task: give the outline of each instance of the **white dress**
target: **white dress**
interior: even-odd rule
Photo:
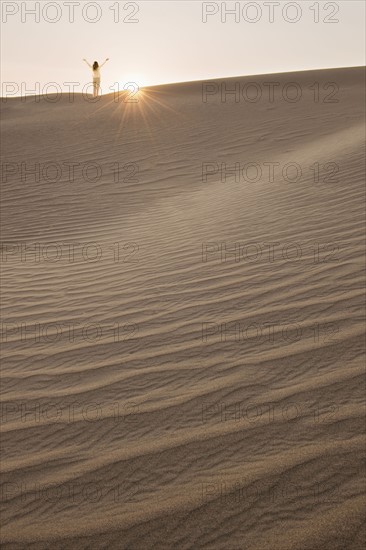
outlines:
[[[100,67],[96,68],[98,69],[93,69],[93,81],[100,81],[101,77],[100,72]]]
[[[91,65],[86,61],[86,62],[91,69],[92,69],[93,75],[93,82],[98,83],[100,83],[101,76],[100,72],[100,68],[105,64],[107,60],[105,62],[100,65],[99,65],[97,69],[93,69],[93,66]]]

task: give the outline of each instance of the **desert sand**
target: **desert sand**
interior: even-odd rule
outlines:
[[[2,403],[2,548],[77,549],[344,550],[364,547],[364,443],[363,376],[364,68],[349,68],[215,80],[208,89],[201,81],[148,88],[139,93],[138,103],[127,103],[126,95],[104,95],[96,104],[81,96],[12,98],[2,103]],[[239,85],[240,97],[220,97],[224,82],[228,89]],[[283,100],[282,90],[290,81],[297,84]],[[277,82],[271,102],[266,83]],[[264,93],[259,101],[250,101],[256,89]],[[203,101],[202,88],[212,91]],[[299,89],[302,98],[291,102]]]

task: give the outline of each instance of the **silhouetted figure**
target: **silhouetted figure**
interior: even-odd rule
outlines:
[[[98,97],[100,90],[100,85],[101,79],[100,68],[104,66],[107,61],[109,61],[109,58],[106,58],[106,59],[100,66],[97,61],[94,61],[93,65],[89,64],[89,62],[85,59],[82,60],[92,69],[93,75],[93,97]]]

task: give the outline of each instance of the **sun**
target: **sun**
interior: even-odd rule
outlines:
[[[142,88],[146,85],[141,75],[137,74],[128,74],[117,81],[111,86],[108,88],[116,94],[122,94],[128,98],[128,103],[135,103],[142,98]]]
[[[118,140],[131,120],[136,121],[141,120],[143,125],[151,140],[155,139],[153,128],[154,120],[160,119],[162,110],[167,110],[173,112],[176,118],[184,117],[181,113],[172,107],[169,103],[169,94],[160,89],[155,89],[152,85],[145,82],[140,75],[134,74],[128,74],[125,78],[121,79],[113,84],[110,88],[111,94],[108,102],[99,108],[103,109],[107,108],[111,103],[115,104],[114,114],[119,117],[120,121],[119,128],[115,136],[115,140]]]
[[[135,90],[138,91],[147,85],[146,79],[144,78],[142,74],[136,73],[126,73],[128,74],[124,75],[120,78],[118,83],[121,91],[126,90],[128,85],[130,87],[127,89],[132,89],[132,85],[133,85]]]

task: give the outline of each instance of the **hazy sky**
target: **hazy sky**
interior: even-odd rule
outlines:
[[[239,2],[231,1],[223,3],[227,10],[237,9],[236,16],[227,14],[225,23],[225,7],[221,8],[223,2],[179,1],[142,1],[130,2],[111,0],[92,2],[87,0],[29,1],[1,1],[1,27],[2,95],[4,95],[4,83],[15,82],[19,89],[17,95],[25,91],[25,82],[28,90],[37,89],[35,83],[39,82],[41,93],[48,82],[55,82],[65,91],[65,82],[78,82],[75,91],[82,91],[82,87],[91,80],[90,69],[81,61],[85,57],[90,62],[110,57],[110,61],[102,70],[102,92],[110,93],[109,86],[116,82],[122,87],[127,81],[134,81],[140,86],[171,82],[329,67],[365,65],[365,1],[340,0],[336,2],[307,0]],[[35,9],[39,12],[39,22],[28,12]],[[74,10],[74,21],[69,21]],[[207,21],[203,22],[205,12]]]

